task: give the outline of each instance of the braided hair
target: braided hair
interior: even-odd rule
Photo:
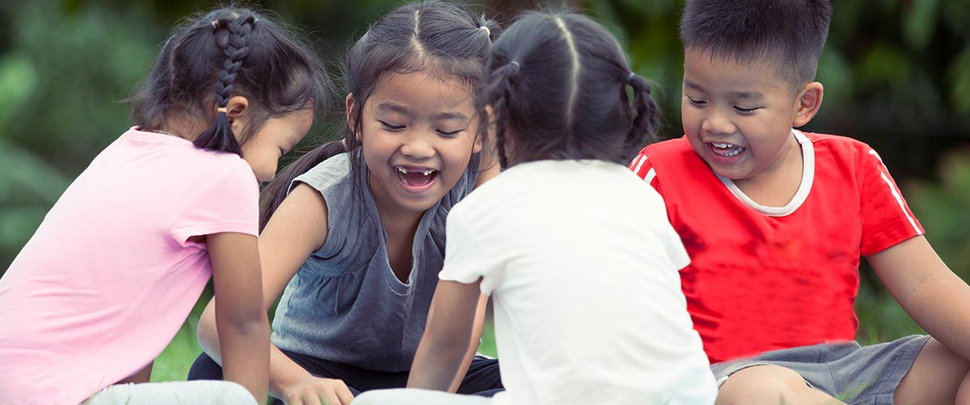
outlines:
[[[487,69],[488,75],[485,88],[478,98],[479,107],[490,106],[500,164],[505,167],[524,162],[545,159],[596,159],[626,164],[641,147],[655,139],[657,105],[651,96],[651,87],[645,79],[632,72],[618,43],[604,28],[588,17],[567,12],[531,12],[520,16],[494,45]],[[510,137],[514,139],[515,151],[507,151],[505,145]],[[632,105],[628,92],[630,88],[633,95]],[[483,125],[481,131],[487,131],[488,127]]]
[[[133,122],[147,131],[158,130],[168,121],[184,113],[209,125],[201,134],[194,134],[195,147],[241,155],[241,146],[258,131],[267,119],[310,108],[325,112],[331,86],[321,63],[312,51],[271,19],[248,9],[224,8],[190,19],[169,38],[156,61],[149,78],[134,90],[128,100]],[[230,97],[243,95],[249,101],[247,125],[238,134],[234,133],[226,110]]]

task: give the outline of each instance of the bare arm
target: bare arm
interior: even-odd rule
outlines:
[[[260,266],[256,237],[238,233],[220,233],[205,236],[213,271],[215,302],[219,309],[214,314],[216,327],[223,332],[218,337],[223,366],[225,380],[236,382],[247,388],[260,404],[266,399],[269,362],[268,342],[269,329],[261,285]]]
[[[132,384],[145,383],[150,382],[150,379],[153,366],[153,362],[149,362],[147,366],[130,376],[125,379],[120,381],[115,384],[119,384],[134,383]]]
[[[408,388],[420,388],[444,391],[449,389],[455,380],[464,358],[468,351],[477,308],[480,300],[480,280],[472,284],[465,284],[453,281],[438,281],[432,302],[425,331],[417,350],[407,384]]]
[[[961,279],[953,273],[939,257],[923,236],[917,236],[868,257],[870,264],[891,295],[914,320],[932,336],[949,348],[965,358],[970,358],[970,342],[967,338],[970,334],[970,287]]]
[[[262,268],[262,294],[265,299],[264,314],[280,295],[287,284],[310,255],[325,242],[327,231],[327,208],[324,200],[318,192],[306,185],[299,185],[290,193],[270,219],[259,238],[258,243]],[[283,399],[287,404],[348,404],[353,397],[341,381],[316,378],[267,341],[270,352],[269,371],[269,393],[275,397]],[[213,304],[211,301],[199,321],[198,337],[203,350],[218,363],[223,364],[219,355],[219,338],[213,322]]]
[[[458,390],[476,354],[480,344],[484,324],[488,298],[486,295],[481,295],[476,310],[475,318],[468,350],[460,366],[457,374],[448,391],[454,394]]]

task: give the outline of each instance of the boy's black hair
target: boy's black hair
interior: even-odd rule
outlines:
[[[287,167],[263,192],[263,204],[260,215],[262,228],[287,194],[292,180],[332,156],[351,150],[351,170],[358,192],[366,185],[356,184],[361,160],[360,143],[355,132],[361,128],[364,105],[385,74],[404,74],[425,71],[447,78],[453,78],[466,85],[472,94],[476,94],[481,86],[485,75],[485,65],[493,39],[499,35],[501,29],[497,23],[484,17],[475,17],[457,5],[438,1],[424,1],[405,4],[391,11],[374,24],[348,51],[345,62],[344,83],[346,92],[353,95],[354,103],[348,118],[348,127],[344,139],[322,145],[307,153]]]
[[[650,87],[646,80],[631,71],[624,53],[613,36],[600,25],[588,17],[564,11],[530,12],[519,17],[494,45],[488,67],[488,83],[479,100],[479,106],[491,106],[499,159],[503,167],[529,161],[545,159],[596,159],[626,164],[641,147],[653,140],[657,107],[650,94]],[[506,156],[505,143],[510,137],[515,149],[511,156]],[[634,100],[632,109],[628,95],[628,87],[632,87]]]
[[[149,77],[134,90],[128,100],[132,121],[145,130],[159,130],[167,120],[184,114],[210,124],[209,128],[197,137],[194,143],[198,148],[241,154],[241,145],[254,135],[268,119],[308,108],[325,111],[331,85],[316,55],[268,17],[243,8],[222,8],[187,20],[165,43]],[[247,113],[251,118],[237,142],[224,111],[217,112],[217,108],[224,108],[232,95],[243,95],[250,101]]]
[[[689,0],[685,7],[680,25],[680,35],[685,49],[709,53],[711,57],[732,58],[738,62],[753,62],[766,61],[781,64],[780,77],[796,88],[814,80],[819,60],[828,32],[832,12],[832,8],[828,0]]]

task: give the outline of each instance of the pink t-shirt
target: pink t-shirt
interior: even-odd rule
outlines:
[[[77,404],[105,387],[126,378],[155,359],[168,344],[191,311],[212,272],[205,245],[187,241],[191,236],[228,232],[258,234],[258,184],[250,167],[238,155],[200,150],[184,139],[141,131],[132,128],[105,149],[67,189],[0,281],[0,404]]]

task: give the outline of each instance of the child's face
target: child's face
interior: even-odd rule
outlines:
[[[469,89],[457,81],[424,72],[405,74],[385,74],[363,106],[361,124],[357,135],[362,143],[364,158],[369,169],[369,184],[379,207],[410,212],[422,212],[430,208],[454,187],[466,169],[472,154],[481,150],[482,144],[477,135],[478,119]],[[352,97],[348,97],[348,112],[353,102]]]
[[[277,170],[279,158],[294,147],[307,133],[313,122],[313,110],[308,108],[276,118],[269,118],[258,132],[241,146],[244,160],[251,166],[259,182],[269,182],[275,175]]]
[[[765,62],[738,63],[732,58],[711,57],[709,53],[688,49],[685,54],[682,107],[682,121],[687,138],[695,152],[719,175],[734,180],[750,179],[782,165],[782,157],[793,156],[784,152],[796,146],[791,132],[799,104],[790,84],[780,78],[777,64]]]

